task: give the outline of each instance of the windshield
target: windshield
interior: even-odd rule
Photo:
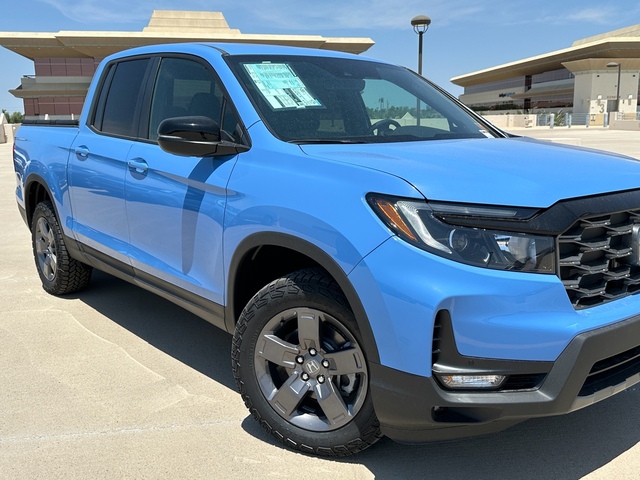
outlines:
[[[270,56],[249,55],[227,57],[228,62],[253,102],[266,125],[281,140],[296,143],[378,143],[460,138],[480,138],[494,136],[478,120],[424,79],[403,68],[364,60],[306,56]]]

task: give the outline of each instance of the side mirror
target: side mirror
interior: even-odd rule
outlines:
[[[185,117],[174,117],[163,120],[158,127],[158,143],[163,150],[169,153],[184,156],[197,156],[195,157],[230,155],[246,150],[245,146],[222,142],[219,124],[207,116],[187,116]]]

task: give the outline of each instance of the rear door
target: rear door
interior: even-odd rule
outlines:
[[[96,92],[97,100],[87,125],[82,127],[72,146],[68,168],[70,198],[73,210],[73,229],[78,240],[95,251],[128,264],[127,247],[129,243],[125,203],[125,175],[128,169],[127,158],[138,132],[138,125],[143,96],[142,92],[151,62],[151,58],[138,58],[114,63],[107,68],[101,88]]]

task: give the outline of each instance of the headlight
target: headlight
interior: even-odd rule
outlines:
[[[548,236],[454,225],[440,220],[437,215],[446,216],[447,214],[460,217],[492,218],[499,220],[515,220],[519,210],[500,207],[478,207],[463,205],[439,204],[437,213],[427,202],[394,198],[371,194],[368,198],[370,205],[387,226],[405,241],[437,255],[470,265],[494,269],[555,274],[554,237]]]

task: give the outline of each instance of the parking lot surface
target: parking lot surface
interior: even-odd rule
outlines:
[[[509,132],[516,135],[525,136],[547,141],[581,147],[598,149],[618,153],[640,159],[640,131],[631,131],[611,130],[604,128],[592,127],[588,128],[582,127],[557,127],[553,129],[546,127],[538,127],[536,128],[524,128],[510,129]]]
[[[88,289],[74,296],[50,297],[41,288],[32,257],[29,233],[15,206],[11,145],[1,144],[0,149],[0,347],[0,479],[180,479],[312,478],[351,479],[439,478],[454,479],[578,479],[640,478],[640,390],[637,386],[603,402],[565,416],[530,420],[506,431],[486,437],[415,446],[401,445],[385,439],[360,455],[344,460],[320,459],[289,451],[277,444],[252,420],[235,389],[230,367],[231,337],[200,319],[154,295],[97,271]],[[640,157],[640,132],[618,132],[601,129],[527,129],[513,132],[550,141],[603,149]]]

